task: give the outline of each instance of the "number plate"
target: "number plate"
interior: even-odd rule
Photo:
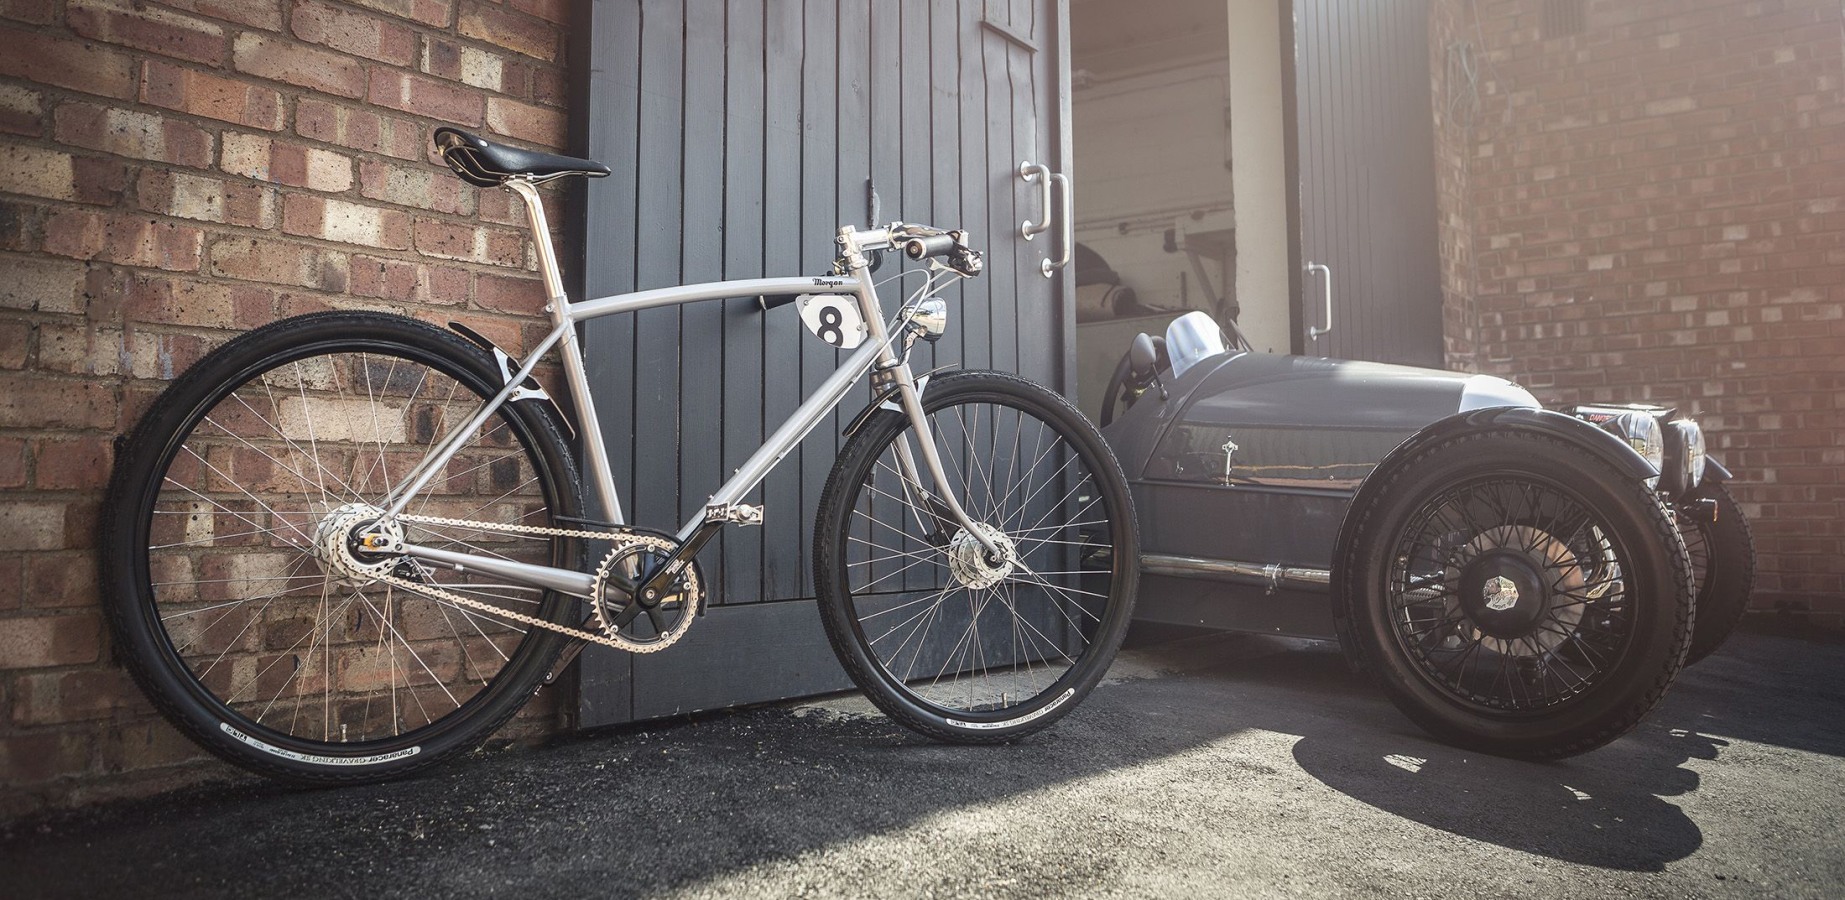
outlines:
[[[800,316],[807,329],[828,344],[840,349],[851,350],[861,345],[869,334],[858,308],[855,298],[841,295],[811,294],[798,296]]]

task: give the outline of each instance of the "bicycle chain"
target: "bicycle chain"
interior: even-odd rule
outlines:
[[[459,595],[434,584],[425,584],[386,573],[376,578],[380,582],[448,602],[482,611],[497,617],[558,632],[568,636],[614,648],[640,653],[649,653],[664,649],[666,645],[655,646],[639,645],[610,635],[559,624]],[[621,544],[624,535],[614,532],[567,529],[404,514],[400,514],[396,520],[415,524],[440,525],[478,530],[606,540]]]

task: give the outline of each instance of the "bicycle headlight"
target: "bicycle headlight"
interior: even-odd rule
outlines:
[[[948,316],[946,300],[938,298],[928,298],[918,302],[915,311],[910,320],[910,326],[918,336],[932,342],[937,340],[946,332]]]

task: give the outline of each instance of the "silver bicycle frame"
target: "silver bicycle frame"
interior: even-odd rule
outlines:
[[[846,226],[837,235],[853,273],[850,277],[782,277],[693,284],[604,297],[573,304],[565,295],[540,197],[530,179],[513,178],[503,185],[523,200],[547,294],[552,330],[537,344],[502,387],[475,415],[449,432],[391,492],[384,520],[394,519],[440,473],[465,442],[514,395],[548,351],[556,348],[562,358],[565,382],[578,415],[591,489],[610,523],[625,523],[575,333],[578,323],[608,315],[711,299],[852,292],[869,331],[868,337],[708,499],[704,514],[690,518],[676,535],[685,542],[719,511],[737,505],[840,403],[851,386],[874,368],[887,374],[912,425],[923,462],[941,500],[957,522],[992,552],[990,540],[976,529],[950,488],[907,361],[892,347],[904,330],[901,316],[888,328],[863,253],[893,245],[888,227],[862,231]],[[527,584],[581,596],[593,592],[592,574],[406,543],[404,553],[446,567],[468,568]],[[922,482],[906,446],[899,445],[903,477],[919,488]]]

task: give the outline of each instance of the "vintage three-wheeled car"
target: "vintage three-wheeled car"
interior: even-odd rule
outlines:
[[[1715,651],[1743,614],[1753,582],[1754,557],[1749,529],[1726,485],[1733,475],[1708,453],[1698,424],[1668,408],[1590,405],[1549,411],[1520,386],[1500,378],[1382,364],[1252,352],[1231,324],[1227,334],[1202,311],[1175,318],[1162,338],[1139,335],[1114,372],[1100,423],[1131,482],[1142,530],[1142,587],[1136,615],[1143,620],[1332,639],[1409,717],[1442,740],[1497,754],[1548,759],[1583,752],[1621,736],[1657,703],[1681,666]]]

